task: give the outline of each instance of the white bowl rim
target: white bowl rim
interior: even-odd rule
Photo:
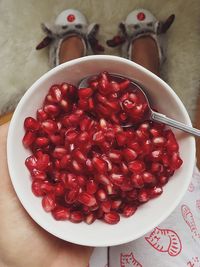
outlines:
[[[16,108],[11,120],[8,132],[7,145],[7,154],[8,168],[10,175],[12,184],[19,199],[22,205],[34,221],[40,226],[48,232],[61,239],[65,241],[81,245],[101,247],[118,245],[133,241],[133,238],[131,238],[131,234],[124,237],[120,237],[120,242],[116,243],[117,242],[101,242],[101,244],[97,244],[92,240],[84,240],[84,242],[80,241],[76,239],[63,239],[61,233],[56,232],[48,228],[45,224],[41,224],[37,217],[33,217],[28,207],[16,189],[16,182],[14,178],[14,172],[11,166],[11,153],[12,149],[11,144],[11,134],[14,130],[14,127],[17,122],[17,115],[26,100],[32,93],[35,87],[36,87],[54,73],[55,73],[63,69],[67,66],[73,65],[77,62],[91,61],[95,59],[100,60],[104,60],[108,59],[113,60],[117,60],[133,66],[144,73],[147,76],[158,81],[161,85],[167,88],[178,103],[180,107],[188,125],[192,125],[188,114],[185,107],[180,99],[169,85],[160,78],[145,68],[138,64],[134,62],[127,59],[116,56],[108,55],[92,55],[72,60],[59,65],[45,73],[29,87],[20,101]],[[182,190],[182,194],[177,197],[173,204],[163,216],[160,216],[158,220],[153,223],[147,228],[145,229],[145,233],[136,235],[134,235],[134,240],[139,238],[157,226],[167,218],[174,210],[178,205],[184,195],[186,191],[190,181],[188,179],[188,182]],[[196,149],[195,144],[195,140],[193,137],[190,141],[190,146],[192,153],[190,158],[190,162],[195,162],[195,153]],[[191,179],[194,166],[191,164],[189,164],[190,168],[188,169],[188,173],[191,173]]]

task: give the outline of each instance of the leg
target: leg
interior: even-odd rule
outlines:
[[[70,60],[83,56],[84,48],[83,49],[83,44],[80,38],[75,36],[73,37],[67,38],[67,39],[63,41],[60,48],[59,58],[60,63],[63,63]]]
[[[134,40],[132,47],[132,61],[133,61],[141,65],[149,70],[159,76],[159,59],[157,46],[153,38],[152,38],[148,36],[145,36]]]

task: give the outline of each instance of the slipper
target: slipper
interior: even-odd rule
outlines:
[[[37,45],[36,49],[39,50],[45,47],[49,46],[49,62],[51,67],[59,65],[59,55],[61,44],[64,40],[70,37],[75,36],[80,37],[84,47],[84,51],[83,56],[90,55],[100,52],[104,51],[103,45],[102,47],[96,38],[99,29],[99,25],[95,23],[88,25],[86,18],[80,11],[73,9],[68,9],[61,12],[57,17],[54,24],[52,25],[44,23],[41,25],[42,29],[47,36]]]
[[[159,59],[161,65],[165,58],[164,39],[164,35],[170,27],[173,22],[175,18],[175,15],[170,15],[165,22],[159,22],[150,11],[143,9],[136,9],[129,14],[124,22],[119,23],[119,34],[115,36],[111,40],[107,40],[107,45],[111,47],[116,47],[121,45],[122,52],[122,56],[126,58],[131,59],[131,55],[132,51],[133,41],[143,36],[150,36],[154,39],[158,49]]]

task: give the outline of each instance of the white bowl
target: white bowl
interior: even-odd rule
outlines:
[[[25,159],[30,155],[30,151],[24,148],[22,144],[22,138],[24,134],[23,122],[27,116],[31,116],[35,117],[36,111],[42,104],[44,98],[50,86],[56,83],[68,82],[76,84],[83,78],[89,75],[96,74],[102,71],[107,71],[129,77],[146,87],[148,93],[152,100],[153,106],[170,117],[185,123],[191,126],[191,121],[183,104],[173,90],[162,80],[144,68],[128,60],[114,56],[103,55],[101,56],[90,56],[76,59],[58,66],[45,74],[29,88],[21,100],[14,113],[9,129],[7,149],[9,170],[13,186],[22,204],[26,210],[35,221],[48,232],[64,240],[77,244],[93,246],[110,246],[125,243],[136,239],[142,236],[155,227],[168,217],[178,204],[186,191],[191,179],[195,160],[195,143],[194,138],[179,131],[175,131],[176,136],[180,147],[180,154],[183,160],[183,164],[170,180],[164,188],[164,193],[159,197],[141,206],[133,216],[129,218],[122,218],[118,224],[114,225],[109,225],[98,220],[90,226],[84,223],[76,224],[67,221],[58,221],[54,220],[51,214],[45,212],[41,205],[41,199],[34,196],[31,191],[31,181],[29,173],[24,164]]]

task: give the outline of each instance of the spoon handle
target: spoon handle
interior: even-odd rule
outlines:
[[[200,137],[200,130],[192,127],[185,124],[172,119],[164,115],[153,111],[151,117],[152,120],[158,122],[160,122],[166,124],[170,126],[181,130],[192,134]]]

